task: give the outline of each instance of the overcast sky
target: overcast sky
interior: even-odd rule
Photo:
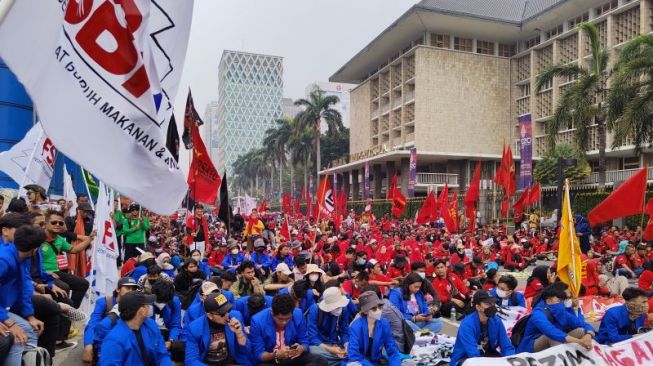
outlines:
[[[303,96],[305,87],[315,81],[325,81],[358,52],[418,0],[196,0],[186,61],[175,106],[178,125],[182,122],[186,93],[189,86],[192,90],[196,107],[202,118],[207,104],[218,99],[218,66],[221,55],[225,49],[280,56],[284,58],[284,96],[295,99]]]

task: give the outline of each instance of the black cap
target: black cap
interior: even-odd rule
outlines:
[[[493,304],[494,304],[499,300],[495,297],[491,296],[489,292],[485,290],[479,290],[474,294],[473,299],[473,305],[477,305],[483,302]]]
[[[89,202],[80,202],[77,207],[80,211],[93,211],[93,209]]]
[[[248,308],[252,309],[255,313],[262,309],[266,307],[265,299],[263,295],[251,295],[248,299],[247,304]]]
[[[138,283],[131,277],[123,277],[118,281],[117,288],[122,288],[120,287],[127,286],[138,287]]]
[[[23,187],[23,188],[29,191],[32,191],[37,193],[44,199],[47,197],[45,189],[41,186],[36,184],[30,184]]]
[[[226,313],[231,309],[232,305],[225,296],[221,293],[211,293],[205,298],[204,302],[204,306],[206,313],[216,313],[220,315],[224,315]]]
[[[152,295],[146,294],[142,292],[133,291],[121,296],[119,303],[119,311],[120,313],[139,310],[137,309],[144,305],[153,304],[156,300],[156,296]]]

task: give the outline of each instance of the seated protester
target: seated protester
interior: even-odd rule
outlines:
[[[288,267],[285,263],[280,263],[272,274],[265,282],[263,287],[267,296],[268,295],[273,296],[278,293],[279,290],[283,288],[288,288],[292,286],[294,282],[292,278],[290,277],[293,273]]]
[[[510,248],[504,266],[507,270],[512,271],[521,271],[525,269],[528,265],[526,261],[522,255],[520,246],[514,243]]]
[[[269,254],[265,253],[267,248],[264,240],[259,238],[254,241],[254,253],[250,253],[250,260],[255,263],[258,274],[263,277],[267,277],[270,271],[271,260]]]
[[[630,287],[623,291],[622,295],[626,303],[620,306],[609,308],[605,313],[601,321],[596,341],[602,344],[611,344],[632,338],[634,334],[638,334],[643,325],[648,314],[648,297],[646,292],[640,288]]]
[[[225,271],[230,271],[228,272],[236,273],[241,263],[242,263],[246,260],[244,255],[240,251],[238,244],[235,240],[231,240],[228,244],[227,248],[228,252],[225,256],[221,264]]]
[[[334,260],[340,267],[342,271],[349,272],[353,272],[354,259],[356,251],[354,248],[350,247],[345,249],[344,254],[340,253],[343,252],[336,246],[334,246],[332,250],[335,255],[341,254]]]
[[[295,267],[293,270],[293,276],[294,280],[299,280],[303,279],[306,275],[307,263],[307,259],[304,255],[299,255],[294,258]]]
[[[392,334],[395,341],[400,352],[407,354],[410,354],[412,344],[407,344],[405,339],[404,326],[405,319],[402,313],[391,301],[384,297],[383,302],[382,317],[388,321],[390,325]],[[372,285],[364,289],[363,292],[372,291],[376,293],[377,297],[381,298],[379,287]]]
[[[250,296],[244,296],[237,300],[234,304],[234,310],[237,310],[242,316],[243,321],[245,326],[248,327],[251,325],[251,319],[254,315],[263,310],[270,307],[272,303],[273,297],[265,295],[258,294],[254,294]]]
[[[320,298],[324,290],[323,278],[324,272],[317,264],[311,264],[306,265],[305,281],[307,279],[307,284],[309,289],[314,293],[315,298]]]
[[[391,265],[388,269],[387,274],[391,279],[398,281],[402,281],[405,276],[409,270],[408,263],[405,256],[401,255],[397,255],[394,259]]]
[[[453,266],[458,263],[462,263],[465,264],[469,262],[469,258],[467,256],[465,252],[465,247],[463,243],[459,240],[455,246],[455,250],[452,254],[450,258],[450,265]]]
[[[260,281],[256,276],[255,265],[252,261],[243,261],[238,268],[238,274],[236,282],[233,283],[230,290],[236,300],[243,296],[251,295],[256,293],[261,294],[265,293],[263,286]]]
[[[131,277],[123,277],[118,282],[117,286],[112,295],[98,298],[93,311],[90,316],[84,332],[84,351],[82,359],[84,363],[91,363],[94,357],[94,349],[95,330],[98,323],[104,319],[119,301],[121,297],[130,292],[137,290],[139,286]],[[95,345],[99,350],[99,344],[95,344]]]
[[[515,291],[518,284],[517,279],[511,275],[504,275],[500,277],[497,287],[489,291],[490,295],[494,297],[498,300],[498,305],[503,306],[515,306],[526,307],[525,297],[521,292]]]
[[[330,366],[338,366],[346,356],[346,348],[349,341],[349,325],[351,318],[347,306],[350,300],[343,296],[338,287],[330,287],[324,291],[323,300],[309,308],[307,319],[308,335],[310,346],[310,353],[322,356],[328,361]]]
[[[170,254],[164,252],[160,254],[159,254],[157,258],[155,260],[156,264],[161,268],[162,272],[163,273],[167,275],[171,279],[175,277],[175,271],[176,269],[171,263],[172,260]]]
[[[368,262],[371,266],[370,270],[369,281],[368,281],[370,285],[378,286],[382,294],[387,294],[387,286],[393,286],[397,284],[397,282],[392,280],[390,277],[383,273],[382,269],[381,264],[374,259],[372,259]]]
[[[650,291],[653,290],[653,260],[649,260],[644,263],[643,267],[643,271],[639,277],[638,282],[638,287],[646,291]]]
[[[360,295],[360,315],[350,324],[349,331],[349,344],[347,348],[347,357],[343,364],[357,362],[364,366],[378,365],[383,357],[387,357],[387,364],[390,366],[399,366],[403,357],[398,348],[393,338],[390,325],[387,319],[382,318],[382,311],[383,303],[373,291],[366,291]]]
[[[163,338],[155,321],[151,319],[154,312],[153,305],[156,299],[155,295],[148,295],[141,292],[130,292],[121,297],[118,307],[120,319],[116,321],[115,325],[102,342],[99,362],[99,366],[141,365],[171,366],[172,363]]]
[[[206,276],[206,278],[210,277],[212,274],[212,272],[209,267],[207,263],[202,260],[202,256],[201,252],[197,249],[193,249],[190,254],[192,259],[194,259],[198,264],[198,266],[199,270],[203,272]]]
[[[367,254],[365,251],[361,250],[356,252],[355,260],[353,266],[353,270],[354,272],[358,272],[365,271],[368,258]]]
[[[0,320],[4,325],[5,329],[13,335],[14,342],[5,360],[5,365],[20,366],[23,352],[27,348],[37,347],[37,334],[43,330],[43,323],[34,316],[34,309],[32,301],[33,285],[30,279],[30,258],[36,253],[46,237],[44,231],[31,226],[29,218],[20,214],[11,213],[0,216],[0,226],[3,243],[0,247],[0,291],[3,295],[0,299]]]
[[[326,366],[327,362],[323,357],[309,353],[309,341],[304,317],[301,311],[295,308],[293,298],[288,294],[279,294],[274,297],[271,309],[259,312],[252,318],[249,338],[255,362],[268,365],[277,364],[286,366],[297,365]]]
[[[225,270],[222,264],[224,258],[228,255],[227,248],[227,243],[223,241],[218,241],[217,248],[212,251],[210,255],[208,260],[208,264],[214,273],[221,273]]]
[[[462,365],[466,359],[477,357],[503,357],[515,354],[515,350],[507,334],[501,318],[497,317],[496,297],[491,295],[488,291],[482,290],[478,290],[473,297],[474,311],[463,319],[459,328],[451,357],[450,365],[455,366]]]
[[[184,365],[196,366],[229,365],[235,364],[249,366],[253,366],[254,362],[251,357],[251,346],[244,331],[244,326],[239,312],[232,309],[232,305],[225,296],[219,293],[211,293],[205,299],[203,305],[205,315],[202,316],[186,326],[187,330]]]
[[[636,278],[643,272],[643,268],[640,266],[638,266],[638,255],[637,257],[635,246],[629,243],[625,249],[624,253],[620,254],[615,258],[614,265],[614,270],[616,275],[620,275],[630,279]]]
[[[358,304],[358,298],[361,293],[361,290],[369,285],[369,275],[366,271],[362,271],[357,274],[355,278],[344,281],[342,286],[344,291],[351,296],[351,298],[354,304]]]
[[[133,270],[130,275],[134,280],[139,281],[142,276],[146,274],[148,270],[151,266],[156,265],[156,260],[151,252],[143,252],[137,257],[137,261]]]
[[[14,342],[14,338],[13,334],[6,332],[8,333],[4,334],[0,333],[0,363],[4,365],[8,354]],[[1,201],[0,204],[2,204]],[[2,214],[1,211],[0,214]]]
[[[236,302],[233,294],[230,290],[231,286],[238,280],[235,274],[231,272],[225,271],[219,277],[213,277],[209,280],[213,281],[214,278],[216,279],[216,283],[221,291],[228,299],[232,303]]]
[[[295,302],[295,306],[301,310],[302,314],[305,314],[315,302],[315,298],[313,292],[309,290],[308,285],[306,280],[300,280],[296,281],[290,289],[286,288],[279,291],[279,294],[290,294]]]
[[[528,277],[525,292],[524,294],[525,298],[532,298],[537,295],[546,287],[555,282],[555,276],[550,270],[549,266],[543,265],[539,265],[534,268],[532,274]]]
[[[181,336],[181,303],[175,292],[173,284],[165,280],[159,280],[152,285],[152,294],[156,296],[156,300],[154,304],[154,313],[152,317],[160,327],[162,334],[167,342],[167,348],[169,348],[169,342],[179,340]]]
[[[430,295],[433,299],[430,307],[439,310],[440,306],[441,306],[438,295],[429,279],[427,280],[426,268],[426,264],[423,262],[413,262],[411,265],[411,272],[417,274],[423,279],[422,283],[421,292],[425,295]]]
[[[390,291],[389,299],[401,312],[408,323],[414,331],[418,331],[422,329],[427,329],[432,332],[437,334],[442,328],[442,323],[440,319],[434,319],[431,311],[427,305],[424,297],[424,293],[421,291],[423,279],[417,273],[410,273],[404,280],[400,288],[396,288]]]
[[[453,274],[448,273],[447,265],[441,261],[435,261],[436,276],[432,282],[432,284],[439,296],[441,304],[440,312],[442,316],[450,317],[452,308],[455,308],[458,320],[471,311],[468,296],[469,290],[461,280]]]
[[[218,286],[214,283],[210,281],[204,281],[202,285],[200,290],[198,299],[192,303],[184,313],[183,322],[185,328],[193,321],[205,315],[204,310],[204,302],[207,296],[213,293],[220,293]]]
[[[541,304],[535,306],[527,322],[524,332],[523,338],[517,348],[516,353],[527,352],[538,352],[562,343],[575,343],[584,347],[589,350],[592,346],[592,340],[595,335],[594,329],[588,324],[582,321],[575,315],[567,311],[563,302],[568,297],[565,292],[566,286],[562,283],[557,283],[544,288],[541,292],[540,296]]]
[[[147,293],[151,293],[151,285],[161,279],[167,280],[172,283],[173,282],[173,278],[168,277],[168,275],[162,271],[161,267],[155,264],[150,266],[147,270],[147,273],[141,276],[137,281],[138,285],[143,291]]]
[[[95,232],[88,236],[77,236],[80,242],[73,247],[62,235],[66,230],[64,219],[61,212],[50,210],[45,214],[45,225],[46,239],[41,246],[42,266],[45,271],[57,276],[55,283],[62,283],[66,285],[57,285],[62,288],[67,285],[71,292],[70,298],[75,308],[79,308],[89,286],[88,281],[81,277],[73,275],[67,271],[68,265],[66,253],[76,254],[83,253],[95,237]]]
[[[614,277],[609,276],[605,274],[601,274],[599,277],[599,284],[598,282],[599,292],[602,294],[613,297],[621,296],[624,290],[629,287],[629,283],[628,279],[624,276],[618,275]]]
[[[277,253],[271,257],[270,268],[271,271],[275,271],[277,266],[281,263],[286,263],[291,271],[294,267],[293,259],[290,255],[290,249],[287,244],[280,244],[277,248]]]
[[[486,278],[484,282],[483,283],[482,289],[488,291],[493,289],[497,287],[498,281],[499,280],[501,276],[497,268],[491,268],[486,271]]]
[[[186,303],[185,308],[190,305],[195,298],[196,295],[202,282],[206,277],[205,273],[199,270],[197,262],[191,258],[187,258],[184,262],[177,275],[174,280],[174,287],[182,303]]]

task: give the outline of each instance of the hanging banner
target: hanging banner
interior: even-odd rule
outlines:
[[[535,353],[521,353],[516,355],[500,358],[487,358],[481,357],[467,359],[462,366],[546,366],[550,365],[601,366],[614,366],[618,365],[639,366],[651,365],[653,358],[653,332],[649,332],[609,346],[593,342],[592,350],[588,350],[577,344],[566,343]]]
[[[335,197],[339,196],[337,195],[338,191],[338,180],[337,173],[334,172],[333,175],[333,196]]]
[[[518,189],[521,190],[530,187],[532,183],[532,125],[531,114],[526,114],[518,117],[520,132],[520,169]]]
[[[369,162],[365,162],[364,179],[364,200],[368,201],[367,200],[371,197],[369,197],[370,189],[370,179]]]
[[[56,155],[56,150],[52,142],[44,132],[39,122],[31,128],[23,139],[7,151],[0,153],[0,171],[6,174],[22,187],[28,184],[36,184],[48,190],[52,178]]]
[[[416,148],[414,147],[410,149],[409,177],[407,195],[408,193],[408,198],[414,198],[414,193],[416,182],[416,175],[417,161]]]

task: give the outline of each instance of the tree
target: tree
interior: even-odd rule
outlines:
[[[633,138],[636,153],[641,153],[643,146],[653,141],[653,93],[653,35],[649,34],[637,37],[629,42],[622,48],[619,59],[615,68],[616,70],[607,101],[607,127],[609,131],[614,132],[613,148],[624,145],[627,139]]]
[[[268,129],[264,138],[263,143],[270,155],[274,156],[276,160],[276,164],[279,169],[279,192],[283,192],[283,168],[287,163],[287,147],[293,132],[292,129],[293,128],[291,119],[284,118],[276,120],[277,127]]]
[[[603,107],[601,99],[607,90],[606,85],[608,70],[609,50],[601,45],[599,33],[595,25],[588,23],[580,23],[578,29],[588,35],[591,47],[591,58],[589,67],[574,63],[562,65],[554,65],[546,69],[537,77],[536,84],[537,92],[541,91],[545,85],[550,85],[555,77],[575,78],[576,82],[563,93],[557,106],[553,117],[547,122],[546,127],[550,149],[555,146],[558,131],[572,125],[575,129],[576,144],[581,151],[587,151],[588,147],[590,131],[593,125],[597,125],[599,140],[599,189],[603,190],[605,186],[606,175],[606,131]]]
[[[557,170],[558,158],[572,158],[577,160],[576,166],[572,167],[568,167],[564,169],[564,175],[572,181],[577,181],[588,177],[591,173],[591,168],[584,155],[578,148],[569,144],[564,143],[558,144],[547,152],[537,164],[534,170],[533,175],[536,181],[545,184],[553,184],[557,182]]]
[[[308,169],[314,153],[312,148],[313,142],[313,133],[310,128],[306,128],[301,131],[295,130],[290,140],[291,152],[291,160],[296,163],[302,162],[304,177],[304,187],[308,188]]]
[[[340,133],[332,135],[323,135],[321,138],[321,159],[325,167],[328,167],[332,161],[339,159],[344,156],[349,154],[349,129],[344,127]]]
[[[339,102],[338,96],[328,96],[317,86],[310,94],[308,99],[300,99],[295,101],[295,105],[304,107],[304,110],[296,116],[296,132],[300,134],[307,128],[312,129],[314,134],[316,163],[316,175],[318,183],[319,181],[319,172],[322,167],[321,162],[320,147],[321,125],[322,120],[326,121],[327,129],[327,135],[333,135],[339,133],[343,127],[342,122],[342,118],[339,112],[332,107]]]

